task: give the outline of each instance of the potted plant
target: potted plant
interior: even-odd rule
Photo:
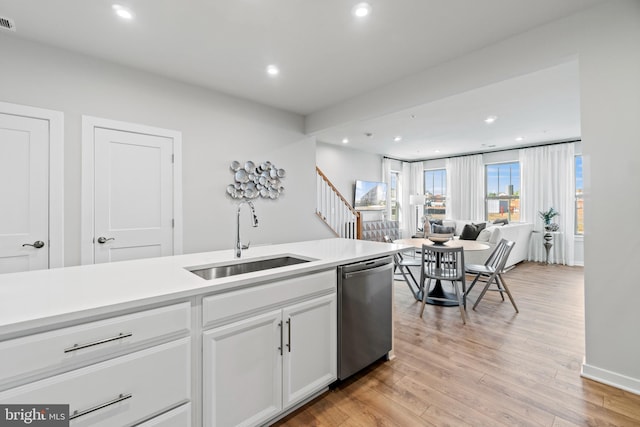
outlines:
[[[559,225],[550,221],[554,218],[560,214],[552,207],[545,211],[539,211],[539,215],[544,223],[544,229],[547,231],[556,231],[559,229]]]

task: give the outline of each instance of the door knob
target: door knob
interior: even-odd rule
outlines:
[[[29,246],[31,246],[37,249],[41,248],[45,246],[45,243],[42,241],[38,241],[40,240],[36,241],[32,244],[26,243],[22,245],[22,247]]]
[[[103,244],[110,240],[115,240],[115,238],[106,238],[101,236],[97,239],[98,243]]]

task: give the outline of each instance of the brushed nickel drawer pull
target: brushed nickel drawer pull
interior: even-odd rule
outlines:
[[[291,318],[289,318],[286,322],[288,326],[288,342],[287,346],[288,348],[288,352],[291,352]]]
[[[117,336],[96,341],[84,344],[75,344],[71,347],[64,350],[64,353],[67,353],[94,346],[126,338],[132,336],[132,331],[127,333],[121,333]]]
[[[120,394],[118,397],[112,400],[85,410],[81,411],[76,410],[69,416],[69,420],[75,419],[85,415],[115,404],[133,397],[132,394]]]

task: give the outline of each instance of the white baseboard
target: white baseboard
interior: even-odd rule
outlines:
[[[583,363],[582,366],[581,376],[598,382],[624,390],[634,394],[640,395],[640,380],[607,370]]]

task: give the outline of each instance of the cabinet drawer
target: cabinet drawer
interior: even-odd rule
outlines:
[[[0,342],[0,352],[2,359],[0,366],[0,384],[22,377],[28,377],[51,370],[63,370],[85,364],[98,357],[134,349],[137,345],[164,337],[177,337],[181,334],[186,334],[190,329],[190,304],[186,302],[165,307],[158,308],[33,335],[21,338]]]
[[[158,416],[148,421],[138,425],[136,427],[191,427],[191,403],[186,404],[181,406],[168,412]]]
[[[232,320],[254,313],[259,309],[267,309],[282,303],[324,291],[336,290],[337,286],[337,274],[335,270],[322,272],[283,280],[276,282],[210,296],[203,298],[203,326],[208,327],[226,320]]]
[[[190,338],[185,338],[157,346],[12,389],[0,393],[0,403],[70,404],[70,418],[78,411],[71,423],[73,427],[86,426],[122,426],[136,423],[186,402],[190,399]]]

